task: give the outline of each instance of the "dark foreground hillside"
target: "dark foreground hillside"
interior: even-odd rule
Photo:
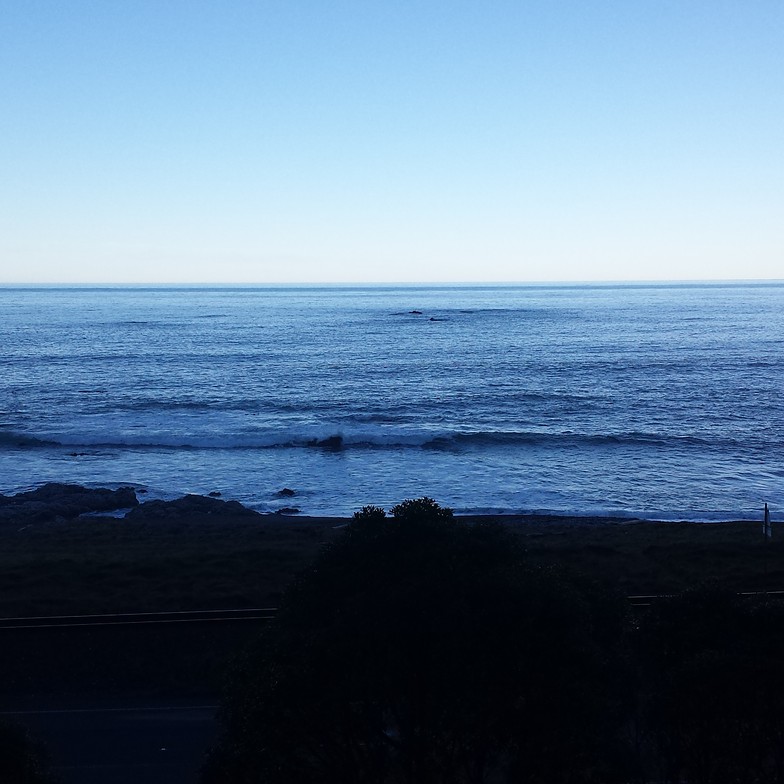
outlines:
[[[0,524],[0,618],[277,607],[285,587],[312,562],[324,544],[343,534],[348,520],[259,515],[215,502],[207,514],[204,510],[123,518],[100,517],[17,520]],[[784,544],[775,525],[773,542],[765,542],[757,522],[712,524],[659,523],[531,517],[459,518],[469,524],[500,522],[520,543],[529,564],[554,563],[621,594],[672,594],[710,583],[731,591],[784,590]],[[256,621],[230,623],[137,625],[117,627],[2,630],[0,658],[6,692],[121,689],[184,692],[214,692],[218,685],[221,662],[260,626]]]
[[[469,719],[460,730],[459,716],[485,715],[481,725],[493,726],[492,709],[509,690],[509,677],[493,692],[486,678],[512,664],[487,657],[487,649],[460,650],[473,633],[511,653],[518,669],[537,671],[543,690],[524,697],[540,704],[535,716],[504,715],[522,733],[532,720],[538,728],[534,747],[546,749],[558,733],[568,733],[583,751],[554,745],[550,761],[566,756],[582,759],[596,780],[677,781],[782,781],[778,738],[784,738],[774,706],[784,700],[779,688],[781,611],[773,595],[736,599],[735,592],[784,588],[784,554],[775,525],[773,542],[764,541],[758,523],[688,524],[545,518],[477,518],[439,521],[463,538],[450,571],[460,590],[449,590],[425,547],[418,562],[363,559],[345,569],[329,560],[357,530],[348,520],[258,515],[214,502],[211,507],[191,504],[123,518],[17,519],[0,524],[0,614],[5,618],[38,617],[25,628],[0,628],[0,707],[44,707],[76,702],[105,705],[177,700],[213,705],[231,670],[235,689],[252,694],[236,675],[244,671],[252,684],[270,661],[267,645],[305,638],[301,648],[319,656],[318,683],[371,684],[379,672],[340,674],[339,667],[355,661],[358,616],[345,614],[353,590],[380,634],[375,643],[391,657],[395,628],[411,631],[412,608],[421,613],[420,627],[443,641],[440,649],[420,652],[432,658],[420,681],[431,684],[433,672],[445,676],[433,704],[451,705],[453,738],[465,738]],[[180,621],[85,625],[77,619],[50,621],[51,617],[280,607],[287,584],[305,572],[328,542],[327,562],[345,583],[320,584],[288,593],[280,619],[270,626],[262,620]],[[501,767],[484,766],[471,781],[559,781],[552,772],[525,773],[510,764],[509,737]],[[525,567],[518,579],[487,562],[488,581],[475,569],[477,536],[492,529],[501,562]],[[484,685],[496,697],[482,705],[443,702],[460,698],[454,684]],[[437,781],[436,769],[455,782],[455,763],[430,759],[420,780]],[[631,609],[628,594],[682,594],[687,596]],[[416,636],[396,667],[404,674],[420,654]],[[229,666],[267,628],[266,643],[240,665]],[[315,589],[319,608],[291,609],[291,596],[306,596]],[[506,618],[523,618],[533,611],[532,621],[510,624],[523,634],[510,647]],[[601,749],[616,773],[583,756],[587,748]],[[386,593],[382,603],[367,587],[383,575]],[[603,733],[612,716],[610,735],[581,738],[582,725]],[[527,652],[538,664],[518,652],[533,640],[545,647]],[[542,619],[560,615],[564,622],[549,631]],[[365,651],[357,663],[376,661],[378,649]],[[389,729],[389,716],[381,711],[375,725]],[[432,581],[416,587],[417,568]],[[424,607],[414,601],[419,594],[433,596]],[[484,681],[476,675],[481,661],[488,666]],[[301,669],[314,665],[285,655]],[[326,716],[342,708],[328,701]],[[558,657],[547,648],[557,642]]]
[[[234,666],[223,714],[224,734],[205,771],[204,784],[362,782],[452,784],[495,782],[542,784],[652,782],[784,782],[784,719],[777,710],[784,696],[784,606],[763,597],[750,599],[716,588],[693,591],[633,610],[625,597],[593,578],[531,560],[520,538],[501,525],[461,523],[428,498],[399,504],[390,520],[378,509],[366,508],[287,593],[275,622]]]

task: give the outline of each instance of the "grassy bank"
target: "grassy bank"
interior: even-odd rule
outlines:
[[[213,516],[181,522],[136,522],[98,518],[16,527],[0,531],[0,617],[275,606],[285,585],[312,561],[322,544],[338,534],[343,520],[332,518],[217,518]],[[735,591],[784,589],[784,532],[775,527],[772,541],[765,541],[756,522],[711,524],[620,522],[564,518],[498,517],[522,538],[532,562],[556,562],[630,594],[679,592],[706,582],[717,582]],[[488,518],[463,518],[475,522]]]

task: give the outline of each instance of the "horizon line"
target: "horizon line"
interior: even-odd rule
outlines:
[[[626,286],[729,285],[773,285],[784,284],[784,278],[686,278],[680,279],[602,279],[491,281],[445,281],[441,280],[427,281],[304,281],[251,282],[191,281],[140,282],[126,281],[119,282],[97,281],[49,281],[45,282],[25,281],[0,281],[0,289],[31,289],[50,288],[69,289],[168,288],[393,288],[436,287],[440,288],[487,287],[547,287],[570,286]]]

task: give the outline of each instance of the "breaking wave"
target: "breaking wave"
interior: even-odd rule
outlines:
[[[57,442],[37,438],[26,434],[8,430],[0,430],[0,449],[5,448],[39,447],[57,445]]]
[[[610,434],[589,433],[523,431],[425,432],[399,432],[380,429],[373,431],[327,430],[315,428],[298,431],[274,431],[266,433],[190,433],[164,432],[55,434],[43,437],[12,431],[0,431],[0,449],[53,447],[179,449],[254,449],[319,448],[337,451],[349,449],[418,449],[452,451],[518,447],[577,449],[588,447],[639,446],[665,448],[738,446],[737,441],[712,439],[686,435],[679,436],[641,432],[614,433]]]

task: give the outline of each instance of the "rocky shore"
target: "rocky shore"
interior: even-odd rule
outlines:
[[[75,520],[81,516],[107,514],[133,521],[164,520],[172,521],[219,516],[258,518],[263,516],[235,501],[225,501],[214,497],[190,495],[171,501],[152,500],[141,503],[133,487],[121,487],[116,489],[98,488],[89,488],[74,484],[48,483],[36,489],[10,496],[0,495],[0,524],[9,523],[27,524]]]
[[[0,523],[29,523],[59,520],[70,520],[87,513],[112,512],[121,509],[130,509],[139,505],[135,491],[128,486],[113,490],[104,488],[92,489],[73,484],[49,483],[34,490],[10,496],[0,495]]]

